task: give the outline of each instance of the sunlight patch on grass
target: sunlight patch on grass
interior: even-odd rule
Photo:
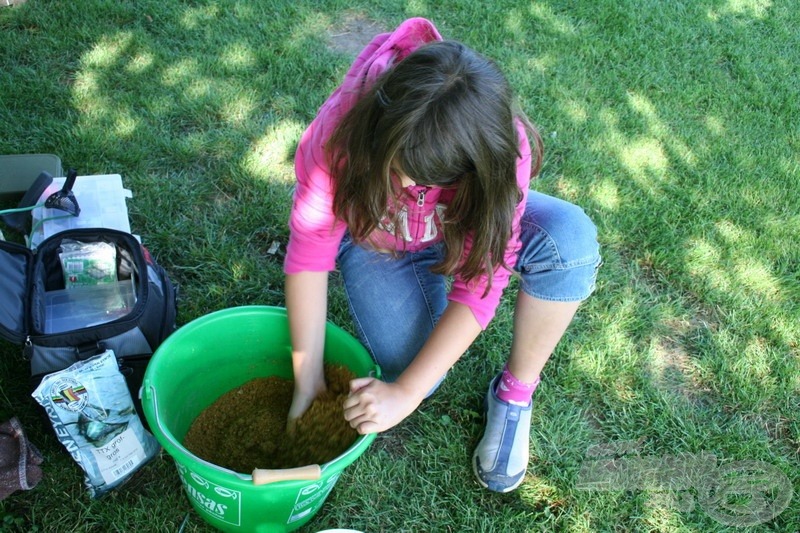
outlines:
[[[97,94],[99,82],[97,74],[92,71],[79,71],[75,77],[75,82],[73,85],[73,92],[76,97],[91,97]]]
[[[778,352],[774,359],[790,370],[781,376],[788,384],[790,380],[788,376],[792,376],[795,392],[800,395],[800,323],[797,319],[796,313],[786,312],[786,309],[776,308],[781,316],[770,319],[769,334],[770,340],[776,335],[781,339],[777,342],[772,341],[770,347]]]
[[[297,99],[292,95],[275,93],[270,99],[269,104],[271,112],[278,116],[291,116],[294,111],[297,107]]]
[[[124,108],[110,101],[100,86],[99,75],[93,71],[89,70],[77,73],[73,89],[75,107],[81,111],[81,121],[90,124],[103,124],[106,129],[106,136],[113,134],[117,137],[127,138],[134,134],[141,122],[137,117]]]
[[[775,377],[770,362],[774,360],[774,355],[770,351],[765,340],[757,337],[749,339],[744,347],[736,332],[721,332],[717,339],[721,347],[729,352],[724,364],[728,367],[726,371],[732,374],[742,383],[753,384],[754,389],[749,394],[756,394],[756,389],[759,395],[768,395],[775,386]]]
[[[585,374],[587,378],[592,381],[599,382],[603,381],[602,377],[609,368],[610,362],[606,350],[584,350],[580,356],[572,356],[576,369]],[[610,337],[614,335],[603,335]],[[619,344],[619,339],[616,340]]]
[[[638,298],[633,289],[629,288],[620,292],[613,311],[609,310],[609,315],[602,330],[597,333],[600,338],[597,346],[602,346],[602,350],[589,349],[581,352],[580,356],[575,355],[574,360],[577,369],[582,372],[588,377],[601,381],[607,376],[616,374],[635,363],[634,359],[638,351],[635,343],[630,334],[637,327],[635,323],[637,314]],[[609,353],[616,354],[613,359],[608,358]]]
[[[332,21],[330,17],[323,13],[316,12],[304,18],[294,26],[290,34],[285,37],[285,41],[288,47],[294,50],[303,51],[307,49],[306,44],[309,41],[317,42],[324,39],[327,34],[327,30],[332,25]]]
[[[705,120],[706,127],[710,133],[715,134],[713,135],[721,136],[725,134],[725,127],[723,121],[720,117],[714,116],[707,116]]]
[[[774,386],[775,378],[772,374],[770,362],[775,358],[770,353],[769,344],[763,338],[755,337],[749,340],[743,351],[739,352],[739,356],[732,362],[732,371],[738,375],[744,377],[743,381],[753,383],[757,383],[760,389],[769,386]]]
[[[215,18],[219,15],[221,7],[219,4],[213,3],[198,7],[186,8],[181,21],[182,24],[185,28],[194,30],[200,28],[209,21]]]
[[[114,132],[118,138],[127,138],[133,135],[140,126],[140,120],[133,116],[126,110],[116,110],[114,118]]]
[[[565,97],[556,104],[559,105],[561,111],[569,117],[575,124],[584,124],[588,119],[589,115],[585,104],[577,100]]]
[[[572,515],[567,517],[566,522],[568,528],[564,530],[572,533],[592,533],[596,532],[596,526],[594,526],[595,521],[594,514],[590,511],[585,511],[581,513],[575,513]],[[592,501],[595,502],[599,499],[592,493]]]
[[[731,245],[741,242],[745,234],[744,230],[740,227],[728,220],[720,220],[715,225],[717,232]]]
[[[184,154],[197,154],[199,153],[208,154],[213,152],[212,146],[207,134],[204,132],[193,131],[195,132],[187,132],[178,139],[175,145],[182,150]]]
[[[214,81],[208,78],[202,77],[197,77],[189,83],[185,90],[185,95],[193,99],[199,99],[213,97],[215,93]]]
[[[606,178],[594,183],[593,185],[591,194],[594,200],[602,207],[608,210],[614,210],[618,208],[620,204],[620,200],[618,188],[613,180]]]
[[[780,302],[785,300],[780,282],[768,266],[748,253],[742,253],[742,258],[726,259],[718,246],[705,239],[696,238],[689,241],[687,248],[687,266],[690,274],[706,280],[712,288],[733,295],[749,296],[760,301]],[[746,249],[742,241],[749,240],[744,232],[728,222],[724,221],[716,225],[719,235],[732,247]]]
[[[794,319],[792,315],[787,313],[785,316],[778,318],[772,320],[771,325],[772,331],[778,334],[781,338],[786,347],[790,350],[791,357],[793,357],[797,364],[800,365],[800,324]],[[797,390],[800,391],[800,373],[795,374],[795,381],[797,384]]]
[[[584,186],[579,181],[564,177],[565,176],[560,176],[554,185],[559,196],[565,199],[573,201],[584,193]]]
[[[622,402],[627,403],[635,401],[641,393],[641,389],[630,374],[624,373],[626,374],[619,374],[613,381],[611,388],[616,395],[616,398]]]
[[[244,127],[254,114],[259,104],[257,95],[249,92],[247,93],[241,93],[222,104],[221,112],[222,116],[227,123],[236,127]]]
[[[745,287],[759,296],[769,300],[778,301],[782,300],[781,288],[778,282],[767,266],[762,263],[757,262],[752,258],[737,261],[735,272],[738,282]]]
[[[713,287],[724,291],[728,290],[728,282],[726,277],[721,275],[717,268],[721,263],[722,259],[718,247],[714,245],[705,239],[697,238],[689,240],[687,244],[687,259],[686,263],[690,274],[701,278],[705,278],[709,280]]]
[[[599,110],[595,111],[597,118],[604,128],[605,130],[601,136],[597,136],[599,140],[604,140],[606,144],[602,145],[601,149],[605,150],[606,146],[613,146],[614,142],[621,144],[626,140],[620,131],[620,121],[616,111],[607,107],[604,107]]]
[[[652,102],[647,98],[635,92],[629,91],[628,90],[627,95],[628,102],[634,110],[643,116],[649,121],[654,133],[666,133],[665,129],[658,118],[658,113],[656,108]]]
[[[537,72],[543,74],[550,68],[557,64],[558,61],[556,57],[546,54],[542,54],[535,56],[528,56],[524,64],[528,71]]]
[[[762,19],[766,17],[773,4],[772,0],[727,0],[715,10],[709,12],[709,19],[716,21],[722,16],[729,15],[737,15],[746,16],[758,19]]]
[[[257,59],[251,48],[247,47],[240,43],[236,43],[228,46],[221,54],[220,61],[228,66],[247,68],[255,66]]]
[[[651,342],[647,364],[647,368],[655,384],[661,387],[669,389],[673,392],[682,391],[690,380],[691,364],[690,356],[680,340],[664,336],[654,336]]]
[[[132,134],[140,123],[135,117],[121,109],[119,105],[110,99],[111,93],[104,88],[103,78],[109,70],[115,69],[129,46],[133,38],[129,32],[120,32],[110,36],[106,36],[100,39],[98,43],[81,57],[81,68],[75,75],[75,82],[73,86],[73,96],[76,108],[82,111],[84,119],[93,122],[103,121],[103,125],[118,135],[126,137]],[[146,64],[146,59],[140,59],[142,65]]]
[[[620,162],[635,176],[649,181],[653,176],[663,179],[666,175],[669,165],[668,158],[664,150],[662,143],[656,139],[650,138],[644,138],[631,142],[619,148]]]
[[[792,157],[782,157],[779,161],[779,166],[782,172],[787,176],[800,176],[800,155],[796,151]],[[800,145],[800,140],[793,144]],[[795,225],[796,228],[800,228],[800,225]],[[798,134],[800,134],[800,130],[798,130]]]
[[[292,154],[293,145],[299,138],[304,129],[304,125],[298,121],[284,120],[274,126],[260,139],[256,142],[244,161],[245,168],[253,175],[261,179],[269,181],[277,180],[288,181],[294,180]]]
[[[231,270],[232,279],[236,281],[241,281],[246,280],[250,277],[248,265],[244,264],[240,262],[237,262],[232,265]]]
[[[429,14],[429,8],[428,3],[423,0],[409,0],[406,5],[406,11],[409,15],[416,16],[425,16]]]
[[[161,80],[163,84],[169,87],[173,87],[190,80],[194,80],[198,74],[199,66],[198,60],[194,58],[186,58],[178,61],[176,63],[165,68]]]
[[[548,54],[539,54],[535,55],[527,54],[521,54],[504,60],[504,68],[508,68],[513,71],[522,71],[530,74],[535,73],[542,76],[547,76],[550,69],[558,64],[558,59]],[[541,103],[527,101],[523,107],[529,110],[534,108]],[[527,91],[522,90],[517,93],[520,98],[527,99],[530,95]]]
[[[644,513],[642,519],[643,523],[652,528],[651,531],[675,531],[679,528],[681,520],[678,512],[679,502],[678,498],[685,498],[688,496],[670,491],[659,491],[651,490],[643,493],[646,498],[643,508]]]
[[[570,20],[556,13],[546,4],[537,2],[531,4],[529,11],[532,16],[538,19],[556,32],[566,35],[573,35],[577,33],[576,29]]]
[[[512,35],[520,35],[525,33],[526,29],[523,25],[524,16],[519,9],[513,9],[508,11],[505,21],[505,27]]]
[[[745,256],[737,261],[732,273],[736,278],[736,283],[746,288],[767,300],[778,301],[784,300],[784,296],[780,286],[780,282],[768,266],[746,252],[757,239],[753,234],[728,220],[720,220],[715,225],[717,232],[729,247],[740,251],[739,256]]]
[[[139,75],[143,74],[143,73],[154,64],[154,56],[148,52],[141,52],[132,57],[125,68],[129,73]]]
[[[657,192],[658,183],[667,178],[670,169],[669,160],[663,144],[659,139],[652,136],[641,136],[637,138],[626,136],[620,127],[620,118],[614,110],[605,109],[597,115],[605,129],[604,135],[595,142],[594,150],[604,154],[615,154],[619,162],[628,172],[631,178],[641,186],[642,190],[652,195]]]
[[[557,487],[549,483],[547,479],[539,476],[529,474],[525,479],[518,489],[517,493],[522,501],[533,507],[543,502],[550,502],[558,492]]]
[[[87,67],[106,68],[113,66],[119,59],[131,42],[133,37],[129,32],[119,32],[114,35],[113,38],[107,37],[102,38],[95,46],[82,57],[82,64]]]
[[[800,372],[797,372],[793,375],[791,388],[798,392],[800,395]],[[795,360],[800,360],[800,350],[796,348],[792,352],[791,356],[795,358]],[[795,335],[794,339],[798,339],[797,335]]]
[[[643,117],[647,124],[649,133],[671,148],[674,154],[680,155],[686,164],[692,166],[696,163],[697,159],[692,150],[688,145],[680,141],[674,130],[661,119],[655,106],[648,98],[633,92],[628,92],[628,101],[630,105],[639,115]]]

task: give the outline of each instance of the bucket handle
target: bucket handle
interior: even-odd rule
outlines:
[[[153,407],[152,411],[154,415],[156,425],[162,434],[169,442],[173,446],[184,453],[190,456],[195,460],[205,466],[227,474],[232,474],[243,480],[248,480],[252,477],[229,469],[223,468],[207,461],[193,454],[181,444],[173,438],[171,434],[161,423],[157,407],[157,396],[155,388],[151,385],[145,387],[145,397],[149,396]]]
[[[253,485],[261,485],[280,481],[293,480],[318,480],[321,476],[321,467],[317,464],[293,468],[283,469],[254,469],[252,473]]]

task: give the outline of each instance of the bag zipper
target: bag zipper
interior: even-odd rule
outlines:
[[[30,335],[27,335],[24,342],[23,351],[23,360],[28,361],[32,360],[33,350],[33,344]]]

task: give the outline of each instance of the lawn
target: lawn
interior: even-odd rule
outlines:
[[[587,0],[409,1],[164,0],[63,2],[32,0],[16,7],[0,7],[0,154],[53,153],[82,174],[119,174],[134,196],[128,203],[132,228],[181,288],[179,324],[226,307],[254,304],[283,305],[282,257],[293,179],[292,157],[298,138],[367,38],[412,16],[429,17],[446,37],[464,42],[499,62],[545,141],[544,167],[533,188],[580,204],[598,225],[604,260],[595,294],[585,304],[547,367],[535,398],[530,464],[524,485],[509,495],[488,494],[474,480],[468,460],[481,432],[480,408],[485,385],[502,365],[511,341],[512,283],[495,320],[451,372],[441,389],[404,423],[378,437],[366,453],[344,473],[321,511],[303,531],[340,527],[369,531],[799,531],[800,519],[800,237],[800,15],[795,0]],[[33,491],[19,492],[0,502],[3,527],[11,531],[211,531],[189,506],[169,455],[161,455],[123,488],[98,501],[87,499],[80,471],[42,422],[25,385],[29,371],[18,347],[0,342],[0,416],[17,416],[45,457],[45,478]],[[711,453],[729,491],[680,480],[678,472]],[[340,282],[333,273],[329,320],[352,331]],[[764,470],[748,478],[738,467],[750,464]],[[616,456],[618,468],[613,475],[601,467]]]

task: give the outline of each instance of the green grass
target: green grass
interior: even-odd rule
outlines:
[[[478,412],[485,385],[509,351],[514,285],[510,288],[495,321],[451,372],[441,390],[400,426],[386,433],[346,472],[306,532],[341,526],[368,531],[726,531],[700,504],[678,509],[667,493],[651,490],[579,491],[580,472],[591,446],[638,440],[642,457],[713,453],[721,465],[755,459],[777,467],[795,488],[800,486],[800,362],[800,209],[800,14],[793,0],[612,1],[608,0],[346,2],[90,0],[71,2],[29,0],[25,5],[0,10],[0,154],[52,152],[83,174],[119,173],[134,196],[128,203],[132,227],[181,287],[180,323],[224,307],[251,304],[283,305],[281,257],[267,253],[273,241],[285,244],[293,174],[291,159],[299,134],[340,80],[352,57],[329,47],[328,33],[342,34],[342,23],[360,15],[388,29],[410,16],[429,16],[446,36],[461,40],[500,62],[546,142],[545,164],[535,189],[581,204],[599,226],[604,258],[596,293],[585,305],[548,366],[535,402],[531,465],[524,485],[510,496],[486,493],[473,481],[468,459],[482,429]],[[45,478],[34,491],[18,492],[0,503],[4,526],[11,531],[178,531],[189,512],[184,532],[210,530],[189,507],[169,456],[160,457],[127,486],[96,502],[86,498],[79,470],[43,425],[24,384],[28,373],[17,346],[0,344],[1,418],[17,415],[45,456]],[[800,530],[800,495],[795,494],[784,512],[753,531]],[[351,328],[340,284],[334,277],[330,319]]]

